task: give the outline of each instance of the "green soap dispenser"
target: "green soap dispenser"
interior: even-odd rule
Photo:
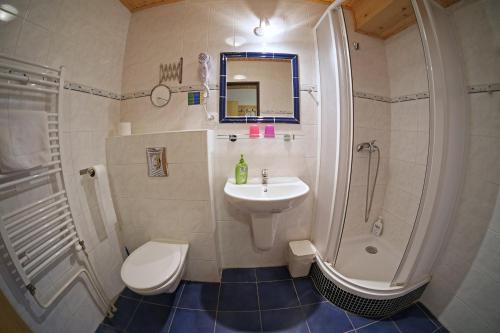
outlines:
[[[236,184],[245,184],[247,183],[248,173],[248,166],[243,157],[242,153],[241,156],[239,163],[236,165],[235,170],[235,180]]]

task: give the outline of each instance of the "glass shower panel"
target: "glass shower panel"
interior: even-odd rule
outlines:
[[[429,92],[424,52],[414,13],[409,0],[398,0],[366,20],[363,4],[366,0],[349,1],[344,9],[350,52],[353,87],[354,114],[351,177],[348,200],[341,240],[335,263],[336,270],[348,278],[376,283],[390,283],[394,277],[411,235],[420,203],[425,177],[429,136]]]

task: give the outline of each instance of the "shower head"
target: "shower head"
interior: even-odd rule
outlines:
[[[357,152],[359,152],[365,149],[369,149],[370,152],[372,152],[376,150],[379,150],[379,147],[375,144],[376,140],[373,140],[369,142],[365,142],[358,144],[356,148]]]

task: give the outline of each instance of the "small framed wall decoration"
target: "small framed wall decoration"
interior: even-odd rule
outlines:
[[[166,158],[166,147],[153,147],[151,148],[146,148],[147,161],[148,165],[148,177],[168,177],[168,166]]]

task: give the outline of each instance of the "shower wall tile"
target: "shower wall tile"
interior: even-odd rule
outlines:
[[[394,103],[390,103],[390,131],[388,162],[388,182],[383,204],[384,232],[389,242],[393,246],[397,253],[403,253],[410,236],[420,202],[421,193],[425,178],[425,168],[427,161],[429,122],[429,99],[420,99]],[[418,29],[415,24],[385,41],[385,48],[391,97],[412,94],[428,90],[425,61]]]
[[[111,137],[106,140],[106,147],[112,192],[115,200],[117,213],[123,235],[124,244],[131,252],[151,239],[166,239],[189,242],[190,246],[187,265],[186,279],[205,281],[219,281],[219,266],[217,262],[214,213],[212,209],[210,192],[207,141],[207,130],[193,131],[185,131],[115,137]],[[146,147],[166,147],[169,177],[148,177],[147,170]],[[195,270],[197,265],[202,268]]]
[[[420,37],[417,25],[413,25],[384,41],[387,61],[387,67],[389,79],[391,97],[394,97],[409,94],[413,94],[429,90],[428,86],[425,60],[422,43]]]
[[[397,216],[386,210],[382,210],[382,215],[384,218],[384,234],[390,247],[393,249],[394,253],[401,257],[407,245],[411,231],[413,227],[413,222],[409,223],[403,218]]]
[[[460,201],[449,238],[434,268],[434,277],[423,297],[424,302],[450,331],[461,333],[473,330],[484,332],[497,332],[500,327],[497,302],[492,296],[498,294],[500,277],[497,254],[499,247],[498,238],[500,217],[500,179],[499,175],[500,163],[498,148],[490,146],[499,143],[498,139],[500,135],[499,108],[500,92],[469,94],[470,102],[470,116],[469,151],[466,162],[466,173]],[[485,0],[483,1],[464,1],[450,8],[449,12],[457,35],[457,40],[462,50],[466,83],[470,85],[498,82],[500,57],[497,51],[497,43],[493,42],[500,31],[497,18],[500,13],[499,1]],[[453,283],[447,283],[451,277]]]
[[[371,231],[372,224],[378,216],[382,215],[382,207],[387,184],[389,177],[389,164],[390,136],[391,120],[390,107],[389,103],[354,97],[354,139],[352,171],[350,193],[346,216],[346,222],[344,226],[343,236],[347,240],[365,234],[369,234]],[[372,209],[369,221],[365,224],[365,208],[368,160],[368,155],[367,151],[359,152],[355,150],[356,145],[362,142],[368,142],[376,139],[376,144],[379,145],[381,158],[378,177],[373,200]],[[372,171],[370,182],[373,182],[377,158],[374,154],[371,165]],[[344,251],[339,254],[343,255]]]
[[[351,46],[355,42],[359,43],[359,49],[350,48],[350,52],[353,82],[353,90],[357,91],[361,91],[377,95],[388,96],[390,92],[389,80],[387,66],[387,62],[384,41],[367,35],[355,32],[354,25],[354,19],[351,11],[345,9],[344,14],[346,21],[346,25],[348,32],[349,43]]]

